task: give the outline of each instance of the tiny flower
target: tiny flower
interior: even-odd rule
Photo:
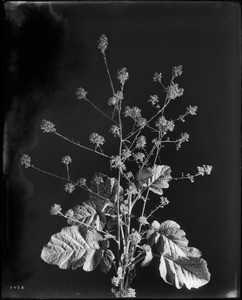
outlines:
[[[162,73],[155,72],[153,77],[153,81],[156,82],[157,82],[157,81],[161,83]]]
[[[69,193],[72,193],[75,189],[75,185],[72,183],[69,183],[65,184],[65,191]]]
[[[124,84],[129,78],[129,73],[128,73],[126,68],[124,66],[122,69],[117,72],[117,77],[122,85],[124,85]]]
[[[146,144],[146,140],[145,135],[144,137],[143,135],[139,137],[136,142],[136,147],[137,149],[141,149],[145,148]]]
[[[198,170],[198,174],[204,176],[205,174],[210,175],[212,170],[212,166],[208,165],[204,165],[201,167],[198,166],[197,168]]]
[[[154,138],[152,141],[152,142],[155,146],[155,147],[159,148],[161,146],[162,142],[163,141],[156,139],[158,138]]]
[[[134,154],[134,159],[137,163],[140,162],[142,163],[144,161],[145,155],[144,153],[140,152]]]
[[[158,105],[156,104],[160,101],[159,100],[157,95],[151,95],[149,99],[148,98],[148,102],[150,102],[153,106]]]
[[[186,113],[192,115],[196,115],[198,107],[197,106],[193,106],[189,105],[190,106],[186,108]]]
[[[124,148],[122,151],[122,158],[125,160],[129,158],[132,154],[131,150],[127,148]]]
[[[178,65],[180,66],[174,67],[173,66],[172,73],[173,78],[180,76],[181,76],[183,71],[182,70],[182,65]]]
[[[112,277],[111,282],[113,285],[117,287],[118,285],[119,287],[120,279],[119,277],[114,277],[116,276]],[[113,293],[115,291],[114,289]]]
[[[167,131],[173,131],[175,126],[174,122],[172,120],[170,121],[166,120],[164,116],[160,117],[159,117],[156,123],[156,125],[160,131],[161,131],[163,135],[167,133]]]
[[[59,204],[55,204],[51,207],[50,212],[51,215],[56,215],[60,213],[62,210],[61,206]]]
[[[122,214],[123,213],[125,215],[127,215],[129,212],[129,208],[128,210],[127,204],[126,206],[123,202],[120,206],[120,210]]]
[[[141,119],[141,109],[137,107],[132,107],[131,109],[128,105],[126,108],[125,106],[124,112],[124,116],[126,117],[130,117],[135,120],[139,119],[140,117]]]
[[[137,188],[135,184],[133,182],[131,183],[130,183],[127,190],[127,194],[134,194],[132,195],[138,194]]]
[[[68,155],[64,156],[62,159],[62,163],[67,165],[72,162],[72,160],[70,156]]]
[[[122,91],[118,91],[118,92],[114,94],[115,95],[110,98],[109,97],[108,104],[109,105],[117,106],[120,101],[123,100],[123,95]]]
[[[108,40],[105,34],[102,34],[99,39],[98,44],[98,49],[100,49],[102,54],[104,54],[106,49],[107,49],[108,44]]]
[[[135,289],[131,288],[128,288],[127,293],[127,295],[126,296],[130,298],[135,298],[136,297],[136,293]]]
[[[99,184],[104,182],[103,179],[104,178],[96,174],[93,179],[93,181],[96,185],[100,185]]]
[[[74,215],[74,211],[71,209],[70,209],[65,213],[65,217],[68,218],[72,218]]]
[[[122,173],[125,169],[126,171],[126,167],[125,165],[122,161],[121,157],[119,156],[112,156],[110,162],[111,169],[112,168],[118,168]]]
[[[77,181],[77,185],[84,186],[86,185],[86,178],[81,178]]]
[[[112,125],[109,131],[115,136],[115,137],[120,135],[120,128],[116,125]]]
[[[188,142],[189,138],[189,134],[185,132],[186,133],[182,133],[180,138],[176,146],[176,149],[179,150],[180,149],[183,142]]]
[[[147,121],[145,118],[139,118],[137,121],[137,126],[140,127],[144,127],[146,125]]]
[[[132,243],[137,245],[138,244],[141,242],[141,237],[138,231],[136,231],[133,229],[131,234],[130,235],[130,240]]]
[[[25,154],[24,153],[20,159],[20,162],[22,166],[23,164],[25,168],[27,168],[31,166],[31,157]]]
[[[173,99],[173,100],[178,97],[182,96],[184,92],[184,89],[183,88],[179,88],[178,85],[178,84],[172,82],[168,88],[167,91],[167,95],[169,99]]]
[[[148,224],[150,223],[148,222],[146,217],[144,216],[140,216],[138,220],[139,222],[142,226]]]
[[[89,141],[94,144],[96,144],[96,147],[100,147],[99,146],[104,144],[105,140],[104,137],[101,136],[97,133],[92,133],[89,137]]]
[[[169,200],[165,197],[161,196],[163,197],[160,197],[160,204],[162,207],[169,204]]]
[[[52,133],[56,132],[55,124],[49,121],[44,119],[44,121],[43,119],[40,127],[43,131],[44,133],[48,133],[52,132]]]
[[[76,94],[78,100],[80,100],[84,99],[85,100],[87,95],[87,91],[86,91],[82,88],[81,87],[77,89]]]

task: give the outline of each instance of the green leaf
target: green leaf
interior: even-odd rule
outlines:
[[[118,192],[118,182],[116,178],[111,178],[104,174],[100,173],[96,173],[92,181],[91,182],[91,186],[90,188],[93,193],[90,192],[89,198],[95,202],[104,202],[104,203],[108,200],[115,204],[117,202]],[[123,190],[121,186],[119,192],[120,200],[124,199],[123,198]],[[96,178],[100,179],[97,184],[97,180],[94,179]]]
[[[106,273],[111,269],[113,261],[114,261],[115,257],[113,253],[110,249],[108,249],[104,251],[102,259],[100,264],[101,266],[101,271],[104,273]]]
[[[147,233],[146,237],[150,246],[156,245],[157,251],[161,254],[160,263],[160,274],[166,283],[173,284],[178,288],[181,288],[184,284],[188,289],[197,288],[209,282],[210,278],[210,274],[208,270],[206,261],[200,258],[201,252],[196,248],[192,247],[188,247],[188,241],[185,235],[185,233],[176,222],[169,220],[162,223],[158,227],[158,221],[153,222],[150,229]]]
[[[98,230],[102,230],[105,225],[106,221],[105,215],[101,214],[97,210],[96,204],[90,201],[86,201],[81,204],[83,205],[78,205],[73,208],[73,213],[74,213],[71,219],[68,219],[68,224],[75,225],[82,227],[86,225],[88,226],[86,227],[92,227],[97,229]],[[84,223],[83,225],[80,223]]]
[[[152,251],[150,247],[146,247],[146,252],[145,257],[141,264],[142,267],[145,267],[149,265],[153,258],[153,256]]]
[[[71,268],[75,270],[79,267],[83,267],[84,271],[91,271],[96,268],[100,261],[102,257],[103,250],[100,246],[99,242],[103,240],[102,236],[98,232],[94,231],[84,231],[81,233],[78,226],[72,226],[63,228],[60,232],[53,235],[47,245],[43,247],[41,254],[41,258],[47,263],[59,266],[59,268],[64,269]]]
[[[149,187],[150,191],[151,191],[156,194],[161,195],[163,194],[163,190],[164,188],[168,188],[169,186],[168,182],[170,181],[172,177],[170,176],[171,170],[169,166],[163,165],[154,165],[154,167],[152,168],[142,168],[138,173],[136,177],[137,181],[137,187],[140,189]]]
[[[198,288],[208,283],[210,279],[210,274],[208,270],[206,261],[200,258],[196,257],[177,257],[175,260],[174,257],[170,257],[166,254],[167,255],[161,255],[160,262],[159,271],[160,269],[160,274],[164,281],[171,285],[175,284],[176,288],[180,289],[185,285],[189,289],[194,288]]]

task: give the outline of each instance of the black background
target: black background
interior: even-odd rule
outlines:
[[[117,70],[126,66],[130,76],[125,88],[125,105],[136,105],[142,108],[143,116],[150,116],[154,111],[147,102],[149,95],[158,94],[161,99],[164,95],[158,84],[152,81],[154,72],[162,72],[164,83],[168,84],[173,66],[182,65],[185,73],[176,81],[185,89],[184,96],[171,103],[167,110],[167,118],[178,117],[190,105],[198,105],[198,116],[188,117],[185,123],[180,123],[173,134],[174,138],[187,130],[191,139],[177,152],[172,145],[161,152],[161,163],[171,166],[173,176],[178,176],[183,172],[195,173],[198,165],[209,164],[214,167],[212,175],[198,178],[192,185],[189,181],[172,182],[164,194],[170,201],[169,205],[154,215],[160,221],[171,219],[179,223],[186,232],[191,245],[201,250],[211,273],[211,281],[201,289],[188,291],[184,287],[180,290],[163,282],[159,275],[158,262],[154,259],[148,268],[138,268],[138,274],[133,283],[138,297],[157,298],[219,298],[238,295],[240,278],[240,228],[240,169],[239,165],[240,85],[240,38],[239,33],[240,11],[238,4],[231,2],[109,2],[91,2],[79,4],[61,3],[50,6],[41,4],[15,6],[11,4],[6,5],[5,39],[6,51],[2,57],[2,62],[6,62],[6,71],[2,72],[4,85],[2,106],[4,113],[3,149],[4,191],[2,205],[3,227],[3,297],[45,298],[95,298],[110,297],[112,271],[106,276],[98,268],[90,274],[81,270],[63,270],[45,263],[40,257],[41,249],[49,240],[51,235],[59,231],[66,225],[65,220],[49,214],[50,207],[57,202],[66,210],[87,199],[88,194],[79,189],[70,195],[64,192],[64,182],[29,169],[22,169],[19,164],[19,157],[24,153],[29,154],[37,167],[65,176],[65,171],[61,159],[66,153],[72,157],[71,173],[73,178],[86,177],[89,181],[97,170],[115,176],[115,172],[110,173],[109,162],[105,159],[68,143],[51,134],[43,134],[39,126],[42,119],[50,120],[55,123],[58,131],[88,146],[88,135],[96,131],[107,139],[103,150],[109,154],[117,151],[116,141],[109,133],[110,121],[99,114],[86,103],[76,100],[75,91],[80,85],[87,90],[89,98],[103,110],[111,112],[106,100],[112,95],[101,54],[97,47],[97,40],[104,32],[110,41],[107,53],[111,73],[114,78]],[[155,196],[149,206],[154,208],[159,198]],[[12,289],[18,286],[24,286],[24,290],[16,291]],[[118,90],[118,81],[114,80],[114,85]]]

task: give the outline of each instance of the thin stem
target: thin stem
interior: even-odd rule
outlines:
[[[111,201],[109,199],[104,197],[101,195],[94,192],[87,187],[83,185],[80,185],[75,182],[72,180],[55,174],[41,169],[37,167],[36,168],[33,164],[29,167],[31,167],[36,170],[40,172],[51,176],[57,178],[71,183],[77,187],[81,188],[101,198],[107,201]]]
[[[73,144],[79,147],[87,150],[98,154],[107,158],[110,159],[110,157],[109,156],[105,154],[90,148],[82,145],[78,142],[75,142],[74,140],[64,136],[61,134],[57,132],[54,132],[54,134]]]
[[[69,167],[67,163],[66,165],[67,175],[67,179],[70,180]]]
[[[153,210],[152,210],[150,214],[146,217],[147,219],[152,216],[153,213],[160,208],[162,208],[162,206],[158,205],[160,206],[158,206]]]
[[[149,192],[149,187],[148,190],[147,190],[143,205],[141,217],[143,217],[144,216],[146,204]],[[139,226],[139,230],[138,231],[140,232],[142,225],[142,223],[140,223]]]
[[[94,104],[93,103],[93,102],[88,99],[87,100],[86,96],[84,100],[88,102],[92,107],[98,111],[104,116],[111,120],[113,122],[117,124],[118,124],[113,118],[109,116],[105,113],[99,108]]]
[[[109,79],[109,80],[113,94],[114,95],[115,93],[113,84],[109,69],[107,61],[105,52],[103,52],[103,56],[106,69]]]

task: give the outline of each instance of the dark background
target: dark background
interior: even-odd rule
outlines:
[[[87,90],[89,98],[103,110],[111,112],[106,100],[112,95],[101,54],[97,47],[97,40],[104,32],[110,41],[107,53],[112,77],[120,67],[127,67],[130,77],[125,88],[125,105],[136,105],[142,108],[144,117],[151,115],[153,110],[147,102],[149,95],[157,93],[162,100],[163,93],[158,84],[152,81],[154,72],[162,72],[164,83],[168,84],[173,66],[182,65],[185,73],[177,81],[185,91],[183,96],[172,103],[167,110],[167,117],[178,117],[188,105],[198,105],[198,116],[187,118],[186,122],[178,125],[173,136],[179,136],[181,132],[188,131],[191,140],[178,151],[171,145],[161,153],[161,163],[171,166],[173,177],[188,172],[195,173],[198,165],[211,164],[214,168],[211,176],[200,177],[192,184],[188,181],[172,182],[163,195],[170,199],[170,204],[154,216],[161,222],[168,219],[176,220],[186,232],[191,245],[200,249],[211,273],[211,281],[203,287],[189,291],[184,288],[180,290],[163,282],[159,275],[158,262],[154,259],[148,268],[140,268],[133,284],[138,297],[155,298],[212,298],[235,297],[239,294],[240,271],[240,151],[240,6],[232,2],[126,2],[100,3],[95,2],[78,4],[61,3],[50,6],[41,4],[24,5],[5,4],[5,46],[1,61],[7,66],[2,73],[3,150],[3,199],[2,203],[3,273],[2,297],[47,298],[100,298],[110,296],[112,271],[105,276],[98,268],[89,274],[81,269],[74,270],[63,270],[45,263],[40,257],[41,249],[49,240],[51,235],[61,230],[66,224],[64,219],[49,214],[50,207],[55,203],[60,203],[65,210],[87,199],[88,194],[79,189],[70,195],[64,192],[64,182],[29,169],[20,168],[19,157],[24,153],[29,154],[37,167],[65,176],[65,171],[61,159],[66,153],[72,157],[71,173],[73,178],[86,177],[89,181],[97,170],[111,175],[108,160],[67,143],[52,134],[43,134],[40,129],[40,121],[45,118],[55,123],[58,131],[89,147],[88,137],[91,132],[98,132],[107,138],[104,151],[109,154],[117,151],[116,140],[108,133],[111,123],[86,103],[76,100],[75,91],[80,85]],[[24,290],[14,291],[14,286],[24,286]],[[149,204],[154,208],[159,198],[154,195],[154,204]],[[114,80],[115,88],[118,89],[118,81]]]

